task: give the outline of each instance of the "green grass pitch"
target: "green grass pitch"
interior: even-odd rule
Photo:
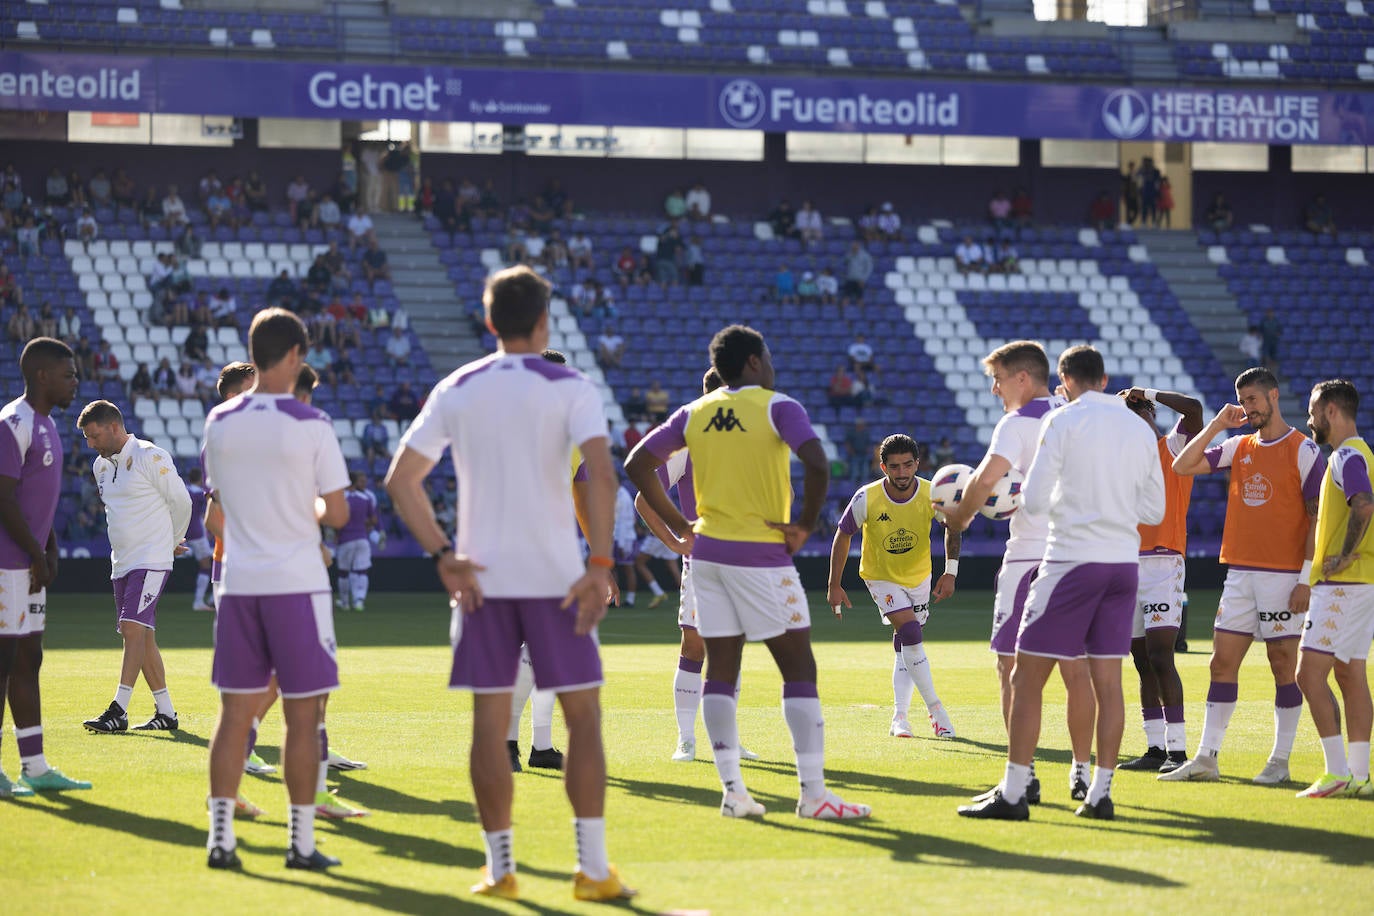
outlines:
[[[936,683],[959,733],[957,741],[936,741],[923,726],[915,740],[889,739],[891,647],[889,633],[865,599],[838,624],[816,594],[812,611],[827,729],[827,771],[836,791],[874,807],[872,820],[845,824],[801,822],[794,814],[796,783],[776,672],[762,647],[747,647],[740,713],[741,738],[763,758],[743,766],[753,794],[770,809],[762,821],[729,821],[718,816],[719,787],[700,723],[701,760],[688,765],[668,761],[676,739],[670,688],[678,650],[674,611],[616,608],[603,626],[610,854],[629,883],[642,891],[632,908],[740,913],[1003,911],[1367,910],[1374,852],[1374,803],[1294,799],[1298,784],[1268,790],[1248,783],[1265,761],[1272,734],[1272,683],[1261,651],[1252,651],[1242,674],[1241,700],[1223,752],[1221,784],[1165,784],[1143,774],[1120,773],[1113,788],[1119,820],[1107,823],[1075,819],[1067,788],[1068,750],[1058,678],[1051,680],[1038,768],[1045,797],[1027,825],[960,820],[954,807],[1000,778],[1004,749],[993,662],[985,647],[991,595],[971,591],[937,607],[926,635]],[[211,873],[204,865],[206,744],[215,721],[216,697],[208,684],[211,616],[191,613],[186,594],[163,599],[159,634],[183,728],[178,734],[87,735],[79,722],[102,711],[112,696],[120,654],[108,597],[59,595],[50,602],[48,649],[43,678],[47,756],[69,775],[94,780],[95,790],[0,803],[0,909],[9,914],[456,912],[588,912],[571,898],[572,817],[556,775],[529,771],[516,777],[515,844],[523,899],[518,903],[478,901],[465,893],[483,860],[466,763],[470,700],[447,690],[447,610],[437,596],[374,595],[366,613],[339,617],[343,689],[331,703],[328,731],[337,748],[371,768],[337,778],[342,798],[373,810],[366,820],[319,823],[324,849],[345,864],[326,876],[284,870],[285,798],[279,778],[244,777],[244,790],[270,813],[259,822],[237,824],[244,874]],[[1207,627],[1216,594],[1193,593],[1192,653],[1181,659],[1188,700],[1189,749],[1196,748],[1207,681]],[[1291,768],[1304,785],[1322,771],[1319,744],[1305,713]],[[1128,669],[1126,757],[1144,748]],[[274,711],[262,729],[262,756],[276,763],[281,719]],[[151,697],[140,683],[130,717],[140,722],[153,712]],[[13,736],[4,735],[4,769],[17,776]],[[924,725],[918,695],[911,720]]]

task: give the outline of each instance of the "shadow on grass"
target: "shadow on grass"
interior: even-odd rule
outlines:
[[[31,810],[41,811],[84,828],[93,827],[127,833],[140,839],[192,847],[205,847],[206,830],[171,818],[152,817],[129,810],[103,806],[89,801],[79,793],[55,793],[42,795],[42,804],[27,803]]]
[[[318,880],[311,880],[303,876],[301,880],[245,870],[242,874],[243,878],[291,889],[314,892],[343,901],[374,907],[385,911],[414,914],[465,912],[505,912],[505,907],[493,905],[481,897],[468,893],[465,888],[452,895],[435,894],[412,888],[354,876],[343,870],[333,870],[319,876]],[[534,913],[563,914],[569,911],[520,900],[520,905]]]

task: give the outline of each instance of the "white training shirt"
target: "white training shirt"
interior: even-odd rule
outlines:
[[[1066,399],[1052,395],[1033,399],[1017,410],[1004,414],[995,427],[988,449],[988,454],[1002,457],[1009,461],[1012,468],[1024,475],[1028,472],[1040,441],[1040,428],[1044,417],[1053,410],[1067,403]],[[1004,554],[1004,561],[1037,560],[1043,559],[1048,528],[1048,519],[1031,511],[1024,503],[1009,521],[1009,535]]]
[[[1091,391],[1047,415],[1042,426],[1042,440],[1022,487],[1023,510],[1046,514],[1050,523],[1044,560],[1109,563],[1136,563],[1140,544],[1138,525],[1156,525],[1163,519],[1166,503],[1156,435],[1119,397]]]
[[[578,371],[546,361],[538,354],[507,355],[499,352],[459,368],[435,387],[400,443],[435,462],[450,448],[460,493],[455,550],[487,568],[477,574],[484,595],[496,598],[561,598],[584,571],[569,483],[569,454],[591,440],[610,438],[600,395],[595,385]]]
[[[170,570],[173,566],[175,548],[184,538],[191,518],[192,501],[169,453],[152,443],[130,435],[120,452],[109,459],[99,456],[94,459],[92,470],[106,512],[112,564],[111,579],[118,579],[137,569]]]
[[[320,550],[321,534],[315,511],[315,497],[346,489],[350,485],[346,464],[328,414],[296,400],[292,395],[249,393],[234,398],[214,408],[206,419],[202,455],[207,488],[213,491],[225,514],[223,595],[287,595],[330,592],[330,583]]]
[[[613,541],[627,550],[632,547],[637,539],[636,525],[637,513],[634,506],[634,501],[627,490],[622,486],[617,488],[613,533]]]

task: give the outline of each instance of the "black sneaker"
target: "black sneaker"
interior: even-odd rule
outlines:
[[[234,849],[226,849],[219,847],[214,847],[209,850],[207,865],[212,869],[227,870],[238,870],[242,868],[242,863]]]
[[[113,700],[107,709],[98,717],[84,721],[83,726],[89,731],[99,733],[110,733],[123,732],[128,729],[128,720],[126,711]]]
[[[1041,790],[1039,778],[1032,777],[1028,784],[1025,797],[1025,801],[1031,805],[1039,805],[1041,798]]]
[[[1181,766],[1189,760],[1186,751],[1170,751],[1160,766],[1158,772],[1162,774],[1171,772]]]
[[[1084,801],[1075,812],[1076,816],[1089,819],[1114,820],[1114,805],[1109,795],[1103,797],[1095,806]]]
[[[1143,755],[1123,763],[1118,764],[1117,770],[1138,771],[1158,771],[1161,766],[1167,762],[1168,756],[1163,748],[1151,745]]]
[[[522,772],[523,768],[520,761],[520,751],[518,741],[512,741],[508,740],[507,742],[512,772],[518,773]]]
[[[556,770],[563,770],[564,754],[553,747],[545,749],[536,749],[532,748],[527,761],[528,766],[534,768],[544,768]]]
[[[329,868],[341,865],[341,860],[327,856],[315,850],[308,856],[291,847],[286,856],[285,864],[288,869],[292,869],[322,871]]]
[[[1016,805],[1006,801],[1000,789],[993,789],[990,797],[979,796],[982,800],[975,799],[975,803],[958,806],[957,812],[960,816],[978,819],[996,819],[1022,821],[1029,820],[1028,797],[1023,797]]]
[[[1082,801],[1086,800],[1088,793],[1088,785],[1082,778],[1075,779],[1071,787],[1071,800]]]
[[[134,726],[134,730],[162,730],[175,731],[179,728],[178,718],[175,712],[169,715],[158,713],[143,724],[138,726]]]

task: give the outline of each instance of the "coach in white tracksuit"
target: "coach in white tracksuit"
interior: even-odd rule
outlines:
[[[192,510],[191,498],[167,451],[126,431],[119,408],[107,401],[94,401],[83,410],[78,423],[90,446],[98,452],[92,468],[106,511],[112,563],[111,577],[117,606],[117,627],[125,643],[119,684],[114,701],[103,715],[84,724],[92,731],[121,731],[127,728],[127,710],[140,670],[154,695],[157,714],[138,729],[176,729],[178,720],[166,688],[164,665],[155,639],[157,603],[169,576],[189,523]]]

